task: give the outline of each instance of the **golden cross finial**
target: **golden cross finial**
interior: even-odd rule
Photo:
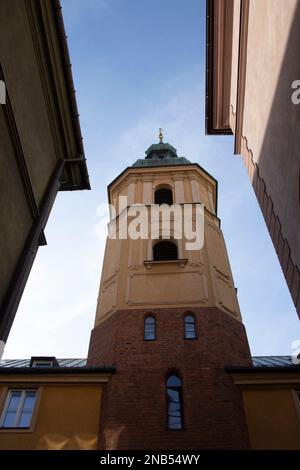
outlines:
[[[165,131],[161,128],[159,128],[159,143],[163,143],[163,136],[164,138],[163,131]]]

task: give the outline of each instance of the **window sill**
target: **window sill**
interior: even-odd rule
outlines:
[[[10,427],[4,428],[6,427],[1,427],[0,430],[0,434],[5,433],[31,433],[35,430],[31,427],[27,428],[17,427]]]
[[[183,258],[185,259],[167,260],[156,261],[152,260],[145,260],[144,263],[147,269],[151,269],[153,265],[170,264],[177,264],[181,267],[184,267],[188,260],[187,258]]]

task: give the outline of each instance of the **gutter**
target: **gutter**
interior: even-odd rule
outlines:
[[[60,0],[51,0],[52,8],[57,34],[61,56],[62,63],[66,85],[66,87],[71,113],[72,121],[79,157],[78,159],[72,159],[72,163],[81,163],[80,167],[83,174],[83,185],[81,189],[91,189],[84,150],[83,141],[76,99],[76,92],[74,86],[73,78],[66,33],[65,30],[62,13],[62,8]],[[68,159],[64,162],[68,165]]]
[[[116,373],[116,366],[103,366],[101,367],[39,367],[0,367],[0,375],[45,375],[58,374],[62,375],[67,374],[83,374]]]
[[[274,373],[278,372],[283,373],[281,372],[292,373],[300,373],[300,366],[296,365],[290,365],[292,366],[284,367],[278,367],[276,366],[272,367],[266,366],[254,367],[229,366],[225,366],[224,370],[229,373],[263,373]]]

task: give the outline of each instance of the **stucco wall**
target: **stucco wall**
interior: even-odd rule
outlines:
[[[28,247],[28,241],[32,234],[31,230],[41,211],[41,203],[45,199],[51,178],[59,160],[77,157],[75,139],[56,29],[52,8],[53,1],[37,2],[30,0],[1,0],[0,5],[0,28],[1,32],[0,51],[1,78],[6,84],[6,104],[1,104],[0,113],[0,162],[1,166],[0,185],[0,248],[1,256],[0,279],[0,299],[1,339],[5,339],[8,332],[8,314],[13,317],[36,250],[36,246]],[[48,203],[46,211],[47,217],[53,202],[53,198]],[[11,278],[15,272],[18,277],[17,282]],[[34,255],[24,262],[25,258],[29,253]],[[2,323],[1,313],[6,315]]]
[[[280,386],[268,386],[243,390],[243,399],[251,445],[252,449],[300,449],[300,403],[296,396],[293,388],[286,386]]]
[[[294,262],[300,265],[299,183],[300,151],[300,106],[294,105],[291,101],[291,83],[300,77],[300,66],[299,55],[300,33],[299,27],[300,17],[300,4],[295,0],[250,0],[247,52],[245,98],[242,135],[246,138],[248,149],[251,150],[254,162],[258,164],[260,177],[265,181],[267,194],[272,198],[274,212],[280,219],[282,235],[287,239],[290,246]]]
[[[147,203],[148,218],[149,224],[145,239],[120,239],[118,230],[115,240],[108,239],[105,252],[96,316],[96,325],[119,309],[131,309],[162,306],[173,307],[203,306],[208,307],[216,306],[224,310],[235,318],[240,319],[240,312],[232,275],[222,232],[219,227],[219,220],[214,216],[216,196],[216,182],[200,169],[183,166],[177,169],[175,165],[169,167],[145,169],[130,169],[109,188],[111,200],[115,203],[120,195],[128,195],[128,204],[137,203]],[[199,249],[189,250],[186,245],[187,239],[183,230],[182,237],[171,224],[170,234],[178,248],[178,258],[185,262],[160,263],[152,265],[146,262],[153,260],[152,247],[159,237],[152,235],[150,221],[150,204],[154,204],[154,192],[162,185],[166,185],[172,190],[174,203],[203,203],[207,209],[204,213],[204,245]],[[128,220],[128,225],[135,216]],[[161,237],[161,224],[159,235]]]
[[[97,448],[98,442],[100,411],[102,392],[101,384],[42,384],[39,389],[39,394],[36,406],[36,415],[33,416],[32,430],[6,430],[0,429],[0,449],[46,449],[50,450],[71,449],[93,450]],[[7,391],[7,386],[2,385],[0,389],[0,400],[1,414]],[[29,386],[34,388],[34,380]]]
[[[17,163],[3,114],[0,109],[0,189],[0,199],[1,203],[0,208],[0,249],[1,253],[0,274],[0,306],[2,302],[19,257],[23,249],[25,241],[30,229],[32,222],[32,217],[25,196],[23,185],[20,177],[18,171]]]
[[[1,1],[0,8],[1,42],[0,49],[1,63],[19,134],[20,139],[37,201],[40,202],[58,157],[54,147],[52,131],[49,120],[49,104],[45,99],[41,77],[36,51],[39,45],[34,43],[33,31],[30,27],[26,4],[23,0]],[[46,81],[46,77],[42,78]]]

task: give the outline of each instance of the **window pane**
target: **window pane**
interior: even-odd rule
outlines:
[[[175,389],[170,388],[169,387],[167,392],[168,394],[169,401],[171,404],[174,403],[179,403],[179,391]]]
[[[155,333],[150,331],[145,331],[145,340],[154,340],[155,338]]]
[[[191,315],[186,315],[185,318],[185,322],[188,323],[194,323],[194,317]]]
[[[194,339],[196,338],[195,333],[196,332],[186,332],[185,338],[188,339]]]
[[[32,412],[28,412],[24,411],[21,415],[20,420],[18,427],[30,427],[31,418],[32,416]]]
[[[170,387],[181,387],[181,381],[178,376],[174,375],[172,375],[168,378],[167,382],[167,386]]]
[[[179,377],[175,375],[171,375],[167,380],[167,403],[168,425],[169,429],[182,429],[182,392],[181,381]]]
[[[34,391],[26,391],[25,399],[24,401],[23,410],[33,410],[35,402],[36,396],[36,392]]]
[[[10,394],[10,398],[8,408],[8,410],[16,410],[18,407],[20,402],[21,394],[23,392],[19,391],[11,391]]]
[[[144,339],[147,340],[155,340],[155,318],[151,317],[147,317],[145,320],[144,333]]]
[[[181,418],[178,418],[170,416],[168,422],[168,427],[171,429],[182,429],[182,425]]]
[[[7,428],[10,427],[14,427],[14,425],[16,417],[16,412],[7,411],[3,424],[3,427]]]
[[[195,320],[193,316],[191,315],[186,315],[184,319],[185,331],[185,338],[188,339],[192,339],[196,338]]]

